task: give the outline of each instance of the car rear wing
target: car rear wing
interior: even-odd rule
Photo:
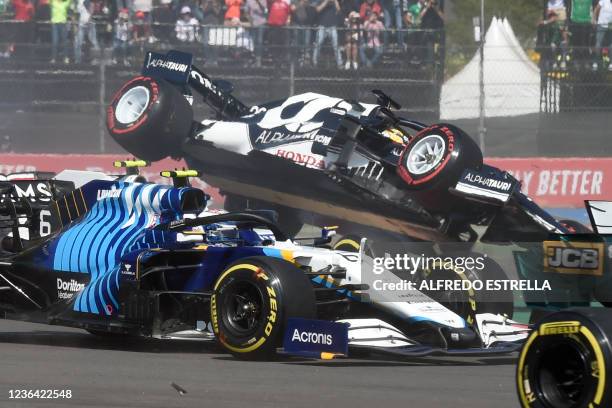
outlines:
[[[11,251],[16,252],[21,251],[24,247],[23,241],[31,241],[50,234],[61,226],[57,218],[53,215],[54,211],[53,202],[68,192],[74,190],[74,182],[54,179],[54,174],[46,172],[33,172],[5,175],[0,175],[4,178],[0,181],[0,231],[9,230],[11,239]]]
[[[187,90],[192,89],[203,96],[205,102],[216,111],[219,119],[233,119],[249,113],[249,108],[231,94],[233,87],[228,81],[220,80],[213,80],[202,71],[193,65],[193,56],[188,53],[172,50],[165,54],[146,52],[142,70],[142,75],[163,79],[180,87],[186,95],[191,95]]]

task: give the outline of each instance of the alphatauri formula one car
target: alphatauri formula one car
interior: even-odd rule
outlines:
[[[0,262],[0,309],[6,318],[78,327],[98,335],[115,336],[130,335],[165,339],[216,340],[228,351],[244,359],[270,358],[280,349],[287,353],[323,358],[347,354],[350,347],[400,355],[508,353],[517,349],[517,343],[527,335],[527,328],[500,316],[490,314],[478,315],[472,323],[418,291],[412,301],[380,302],[367,298],[362,280],[365,239],[357,253],[329,249],[330,230],[326,229],[309,245],[300,245],[286,236],[275,223],[273,213],[260,211],[211,212],[206,209],[207,197],[201,190],[190,187],[183,176],[196,174],[182,171],[167,172],[176,180],[174,186],[141,183],[132,179],[109,177],[98,178],[90,173],[73,171],[48,178],[41,176],[27,181],[45,193],[23,197],[24,185],[15,180],[2,182],[0,206],[4,228],[9,230]],[[46,211],[45,232],[40,234],[41,222],[20,224],[19,218],[31,220],[34,211],[31,204],[44,195],[48,205],[39,204],[36,211]],[[29,228],[30,235],[28,240],[21,239],[20,228]]]
[[[166,55],[148,53],[141,76],[131,79],[116,94],[107,110],[107,125],[110,135],[129,152],[142,159],[154,161],[169,156],[185,158],[190,167],[199,170],[208,184],[219,187],[226,196],[226,209],[253,208],[275,208],[279,214],[279,221],[290,236],[299,231],[306,213],[339,220],[340,225],[354,224],[356,234],[369,235],[360,231],[359,226],[415,239],[434,241],[486,241],[497,242],[541,240],[550,232],[567,232],[567,229],[520,192],[520,183],[508,173],[483,164],[482,154],[471,138],[455,126],[448,124],[427,125],[397,116],[395,112],[400,106],[382,91],[373,91],[377,102],[373,104],[356,102],[314,93],[294,95],[281,100],[248,107],[231,94],[232,85],[225,81],[214,81],[193,65],[191,55],[172,51]],[[215,112],[216,117],[200,121],[193,121],[192,90],[200,94]],[[473,228],[474,224],[486,227],[480,237]],[[329,222],[314,222],[320,226]]]

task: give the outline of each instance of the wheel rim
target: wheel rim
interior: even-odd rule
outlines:
[[[575,341],[565,340],[548,348],[541,354],[539,366],[535,370],[537,377],[536,383],[543,401],[551,408],[573,408],[582,407],[589,387],[588,380],[590,375],[589,366],[584,355],[584,351]]]
[[[148,89],[143,86],[138,86],[128,90],[125,94],[121,96],[116,108],[115,115],[117,121],[123,124],[133,123],[139,119],[147,108],[150,94]]]
[[[406,166],[409,172],[414,175],[420,175],[425,174],[437,167],[442,160],[445,152],[445,142],[443,138],[437,135],[429,135],[418,141],[411,149],[406,159]]]
[[[255,334],[260,325],[260,320],[264,299],[263,295],[259,287],[248,281],[236,281],[226,288],[226,292],[224,304],[225,309],[224,318],[226,326],[230,333],[238,337],[251,336]]]

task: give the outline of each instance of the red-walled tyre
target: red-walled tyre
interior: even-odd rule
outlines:
[[[435,124],[421,131],[410,141],[403,151],[398,164],[397,171],[407,188],[413,190],[417,199],[429,210],[443,210],[451,206],[454,200],[449,199],[448,189],[456,184],[465,169],[480,169],[483,163],[482,153],[477,145],[467,134],[457,127],[449,124]]]
[[[172,155],[178,155],[180,146],[191,130],[193,121],[193,112],[192,108],[184,96],[171,84],[163,80],[140,76],[128,81],[115,95],[107,110],[107,129],[115,141],[129,152],[139,158],[150,161],[156,161]]]

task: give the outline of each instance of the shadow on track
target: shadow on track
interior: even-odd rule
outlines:
[[[510,357],[482,358],[483,357],[469,359],[460,358],[421,357],[398,359],[393,360],[388,357],[373,356],[363,357],[363,360],[347,359],[348,360],[340,359],[332,361],[313,361],[287,362],[287,364],[308,365],[326,367],[347,367],[351,368],[364,367],[380,367],[403,366],[408,366],[412,367],[417,366],[491,366],[512,365],[516,364],[516,357],[508,356]]]
[[[213,355],[214,360],[231,361],[247,364],[250,362],[239,360],[231,356],[214,343],[203,343],[194,341],[168,340],[163,340],[133,337],[100,337],[85,332],[71,331],[34,330],[28,331],[0,332],[0,343],[36,345],[55,347],[76,347],[84,349],[124,351],[140,353],[193,353]],[[359,355],[358,359],[352,358],[345,359],[341,358],[327,361],[306,359],[288,356],[278,356],[275,361],[280,364],[302,366],[311,366],[331,368],[338,367],[354,367],[433,366],[489,366],[512,365],[516,363],[516,355],[471,358],[461,357],[418,357],[401,359],[371,354],[369,355]]]
[[[422,366],[491,366],[514,365],[517,357],[512,355],[500,357],[457,358],[423,357],[408,358],[400,359],[401,358],[392,359],[387,356],[383,356],[369,355],[356,358],[340,358],[332,360],[314,360],[288,356],[280,356],[276,358],[275,362],[286,365],[322,367],[328,368],[341,367],[357,368],[360,367],[396,367],[405,366],[409,367]],[[217,360],[228,361],[237,361],[234,357],[225,355],[212,357]],[[246,361],[242,363],[250,363]]]
[[[69,331],[34,330],[30,331],[0,332],[0,343],[38,345],[57,347],[75,347],[87,349],[110,350],[151,353],[192,353],[225,354],[215,343],[206,343],[191,341],[164,340],[134,337],[106,337],[96,336],[85,332]]]

